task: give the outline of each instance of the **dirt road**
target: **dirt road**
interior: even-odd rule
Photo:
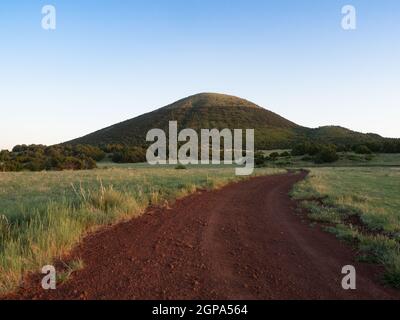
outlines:
[[[290,200],[288,194],[293,184],[303,178],[305,174],[290,174],[255,178],[211,192],[204,191],[178,201],[169,209],[150,209],[143,217],[108,228],[87,237],[79,247],[73,252],[73,256],[83,258],[86,268],[76,272],[70,281],[58,286],[57,290],[45,293],[40,286],[40,279],[34,277],[27,288],[18,293],[18,298],[55,299],[375,299],[400,298],[399,292],[383,287],[378,280],[382,270],[378,267],[355,262],[354,253],[350,247],[340,242],[333,236],[314,227],[295,214],[296,203]],[[357,272],[357,291],[346,291],[341,288],[342,266],[355,265]]]

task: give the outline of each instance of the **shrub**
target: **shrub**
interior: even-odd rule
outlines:
[[[260,166],[258,165],[263,165],[265,161],[266,160],[263,152],[259,151],[255,153],[254,157],[255,165]]]
[[[87,157],[83,160],[84,166],[83,170],[84,169],[93,169],[97,168],[97,164],[95,160],[89,157]]]
[[[95,159],[99,160],[106,154],[97,147],[82,145],[73,146],[69,145],[64,146],[60,145],[47,147],[43,145],[20,145],[14,147],[12,152],[4,151],[0,151],[0,171],[18,171],[27,170],[31,171],[54,170],[60,170],[67,169],[71,170],[90,169],[96,168],[97,166]]]
[[[62,164],[62,168],[68,170],[78,170],[83,169],[84,166],[82,161],[79,159],[72,157],[68,157],[66,158],[65,158]]]
[[[12,150],[12,152],[16,153],[25,151],[27,148],[27,146],[25,145],[16,145]]]
[[[72,147],[73,155],[76,156],[85,156],[93,159],[97,161],[101,161],[105,156],[105,152],[99,148],[94,146],[86,145],[77,145]]]
[[[315,157],[315,162],[318,163],[331,163],[337,161],[339,158],[338,154],[336,153],[336,149],[331,146],[326,146],[321,149],[321,150]]]
[[[0,152],[0,162],[6,161],[10,159],[10,152],[7,150],[3,150],[1,151]]]
[[[118,163],[134,163],[145,162],[146,160],[146,151],[144,148],[138,147],[126,147],[122,150],[123,151],[115,152],[112,157],[112,161]]]
[[[294,156],[300,156],[308,154],[309,155],[313,156],[320,152],[323,146],[315,143],[312,143],[307,141],[296,145],[292,150],[291,154]]]
[[[358,154],[372,154],[372,152],[367,146],[363,145],[358,145],[360,146],[355,147],[355,150],[354,151]]]
[[[307,153],[304,142],[300,144],[298,144],[293,147],[291,152],[292,156],[301,156],[307,154]]]
[[[122,152],[124,150],[125,146],[121,144],[106,144],[108,145],[104,145],[100,148],[105,152],[107,153],[111,153]]]
[[[269,157],[274,160],[278,158],[279,157],[279,153],[278,152],[274,152],[270,154]]]
[[[174,168],[178,170],[183,170],[187,169],[186,166],[183,165],[183,164],[179,164]]]

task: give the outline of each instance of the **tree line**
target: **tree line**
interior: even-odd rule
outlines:
[[[97,162],[105,159],[117,163],[138,163],[146,161],[146,147],[133,147],[121,144],[106,144],[98,146],[84,145],[56,145],[52,146],[38,145],[17,145],[11,151],[5,150],[0,151],[0,171],[32,171],[55,170],[87,170],[97,168]],[[336,162],[339,158],[338,152],[354,152],[358,154],[369,155],[373,153],[400,153],[400,139],[385,139],[384,141],[353,145],[333,144],[326,144],[309,141],[305,141],[294,145],[290,154],[286,152],[283,154],[273,153],[267,157],[262,156],[262,153],[256,153],[255,161],[259,163],[269,160],[275,160],[279,157],[296,156],[304,156],[304,159],[318,163]]]
[[[125,163],[146,162],[146,149],[139,147],[131,147],[123,145],[104,145],[99,147],[88,145],[56,145],[52,146],[38,145],[17,145],[11,151],[5,150],[0,151],[0,171],[42,171],[47,170],[51,171],[70,170],[88,170],[97,168],[97,162],[103,160],[107,157],[112,161],[118,163]]]
[[[269,161],[285,164],[286,162],[281,159],[288,159],[293,156],[302,156],[302,160],[317,163],[315,164],[332,163],[340,159],[339,153],[349,152],[353,152],[360,155],[363,155],[363,159],[368,160],[372,159],[374,153],[400,153],[400,140],[396,139],[388,139],[381,143],[371,143],[351,145],[320,143],[309,141],[305,141],[294,145],[290,153],[286,151],[281,153],[275,152],[272,153],[267,156],[261,151],[255,152],[255,164],[259,166],[263,166]]]
[[[296,144],[292,149],[292,155],[297,156],[303,155],[307,155],[314,156],[324,150],[329,149],[332,151],[341,152],[353,152],[359,154],[386,153],[400,153],[400,139],[385,139],[385,141],[379,142],[373,142],[361,144],[352,144],[354,145],[346,144],[328,144],[318,143],[307,141],[300,143]]]

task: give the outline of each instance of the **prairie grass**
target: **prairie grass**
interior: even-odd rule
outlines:
[[[379,263],[386,267],[385,281],[400,289],[400,168],[311,168],[307,179],[297,184],[292,191],[292,196],[296,199],[301,200],[302,206],[307,209],[309,216],[312,220],[330,224],[328,230],[333,233],[339,238],[357,244],[360,254],[359,259],[369,262]],[[359,223],[351,224],[359,219]],[[354,221],[353,217],[358,217]]]
[[[195,192],[197,188],[208,189],[217,188],[242,178],[235,176],[233,168],[189,168],[185,170],[176,170],[172,168],[131,168],[113,168],[88,171],[38,172],[0,173],[0,293],[9,292],[18,286],[26,273],[30,271],[39,271],[42,266],[50,264],[66,255],[87,233],[101,226],[136,217],[142,214],[149,205],[164,205],[168,202]],[[277,169],[256,169],[255,176],[283,172]],[[61,278],[70,276],[61,274]]]

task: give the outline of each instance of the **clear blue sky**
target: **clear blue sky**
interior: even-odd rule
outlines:
[[[363,132],[375,132],[385,136],[400,137],[400,0],[304,0],[145,0],[139,1],[79,0],[14,0],[0,2],[0,106],[1,110],[0,149],[23,143],[53,144],[74,138],[165,105],[183,97],[200,92],[216,92],[232,94],[251,100],[299,124],[312,127],[331,124],[339,125]],[[41,28],[41,7],[48,3],[57,8],[57,30],[47,32]],[[341,27],[341,7],[347,4],[353,4],[357,10],[357,31],[344,31]]]

